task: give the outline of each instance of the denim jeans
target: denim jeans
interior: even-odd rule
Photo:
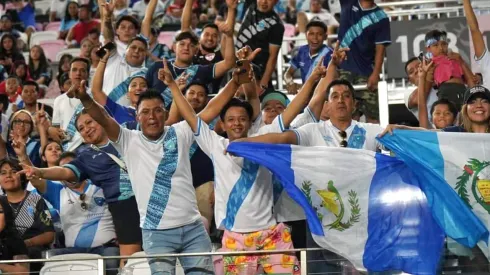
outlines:
[[[97,254],[103,256],[118,256],[120,255],[118,247],[111,247],[100,246],[92,248],[77,248],[73,247],[67,248],[61,248],[49,250],[49,256],[63,255],[67,254],[82,253]],[[105,265],[107,274],[117,274],[120,262],[117,258],[112,260],[105,260]]]
[[[211,241],[200,218],[198,220],[190,224],[176,228],[163,230],[151,230],[143,229],[143,248],[146,254],[150,255],[170,253],[188,253],[211,252]],[[187,275],[215,274],[211,256],[196,256],[194,257],[178,257],[179,261]],[[176,259],[171,257],[148,260],[152,275],[175,274]]]

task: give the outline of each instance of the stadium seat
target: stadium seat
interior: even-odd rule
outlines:
[[[36,1],[35,4],[36,10],[36,14],[47,14],[48,10],[49,10],[51,5],[51,1],[47,0],[42,0],[40,1]]]
[[[43,31],[41,32],[36,32],[31,35],[29,47],[31,47],[35,45],[39,45],[39,42],[42,41],[48,41],[57,40],[59,35],[57,31]]]
[[[56,40],[46,41],[42,40],[44,41],[40,41],[39,45],[42,47],[47,58],[52,61],[55,61],[58,53],[62,51],[65,47],[65,41],[63,40]]]
[[[49,259],[74,259],[73,261],[53,262],[47,262],[40,271],[40,275],[53,275],[62,273],[64,275],[97,275],[97,261],[96,259],[101,256],[94,254],[84,254],[79,253],[75,254],[70,254],[60,255],[49,257]],[[93,260],[80,260],[82,259],[95,259]]]
[[[133,269],[133,274],[144,275],[151,275],[151,271],[149,266],[148,261],[145,257],[141,259],[128,259],[128,260],[125,266]],[[184,270],[182,266],[180,264],[178,260],[177,259],[176,270],[175,274],[178,275],[184,275]],[[146,256],[145,252],[141,251],[139,252],[135,253],[131,256]]]
[[[74,57],[78,57],[80,54],[80,48],[75,48],[71,49],[65,49],[59,52],[56,56],[56,62],[59,62],[61,58],[64,54],[69,54],[73,56]]]
[[[296,29],[294,25],[290,24],[286,24],[288,23],[284,24],[285,31],[284,34],[285,37],[294,37],[296,32]]]
[[[57,21],[55,22],[51,22],[47,24],[44,30],[47,31],[59,31],[61,23],[62,22]]]
[[[163,31],[159,34],[158,38],[158,42],[161,44],[164,44],[171,48],[173,43],[176,32],[170,31]]]

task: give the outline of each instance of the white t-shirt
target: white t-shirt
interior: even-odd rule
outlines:
[[[311,110],[307,106],[302,113],[296,116],[296,117],[291,123],[289,128],[285,127],[282,120],[282,114],[276,117],[271,124],[277,124],[280,128],[282,132],[288,129],[294,129],[302,126],[306,124],[311,123],[318,122]],[[261,129],[266,126],[261,113],[252,124],[248,132],[248,136],[260,135]]]
[[[115,53],[109,58],[105,72],[104,77],[103,90],[108,96],[114,88],[124,81],[129,77],[140,71],[144,68],[144,64],[139,67],[132,67],[126,62],[125,58],[117,53]],[[117,102],[124,106],[130,106],[129,98],[123,97]]]
[[[339,134],[340,130],[333,126],[330,120],[318,123],[311,123],[293,130],[296,133],[298,141],[298,145],[305,146],[319,146],[340,147],[341,140],[343,140]],[[377,150],[379,146],[376,137],[385,130],[379,125],[375,124],[358,122],[352,119],[350,126],[345,131],[347,135],[346,139],[349,148],[362,149],[373,151]]]
[[[328,12],[328,10],[324,9],[322,9],[321,12],[317,13],[312,13],[311,11],[305,12],[306,17],[307,15],[308,21],[313,21],[311,20],[317,21],[321,21],[324,23],[328,26],[339,26],[339,24],[338,22],[333,15]]]
[[[488,53],[488,49],[486,49],[482,56],[478,58],[478,57],[475,56],[475,62],[480,66],[480,70],[482,75],[483,82],[483,86],[487,88],[488,89],[490,89],[490,56]]]
[[[71,136],[71,140],[63,145],[64,149],[67,151],[71,151],[75,149],[82,144],[82,139],[75,126],[75,116],[76,112],[81,111],[83,107],[79,99],[74,98],[70,98],[65,94],[61,94],[54,100],[53,109],[53,117],[52,122],[53,126],[58,126],[66,132]]]
[[[419,119],[418,114],[418,106],[417,106],[413,108],[409,108],[409,99],[411,95],[414,91],[406,91],[404,94],[404,101],[405,105],[410,112],[415,116],[417,120]],[[437,93],[437,91],[432,88],[427,99],[427,111],[429,114],[429,121],[430,119],[432,114],[430,114],[430,110],[432,106],[433,103],[438,100]]]
[[[60,20],[64,19],[65,14],[67,6],[67,4],[70,2],[67,0],[62,1],[58,0],[52,0],[51,2],[50,11],[52,12],[56,12],[56,17],[60,19]]]
[[[142,0],[135,3],[132,8],[132,13],[135,14],[141,19],[145,16],[146,10],[148,6],[145,2],[146,1]],[[165,13],[165,6],[162,1],[158,1],[157,6],[154,12],[153,16],[154,18],[159,15]]]
[[[121,41],[117,38],[115,38],[115,41],[117,52],[120,56],[124,56],[126,52],[127,46],[128,46],[127,43],[125,43]]]
[[[190,147],[194,141],[194,135],[192,130],[186,122],[182,121],[171,126],[167,126],[162,137],[154,141],[148,140],[141,131],[125,129],[121,127],[119,137],[115,145],[127,166],[129,176],[138,206],[140,217],[140,226],[144,229],[171,229],[192,223],[200,218],[194,189],[192,182],[189,154]]]
[[[46,191],[43,197],[50,202],[59,213],[62,227],[65,237],[65,243],[66,247],[75,247],[79,248],[98,247],[116,238],[115,230],[111,214],[101,188],[94,185],[89,182],[86,185],[84,190],[85,196],[84,201],[87,207],[87,211],[82,208],[82,201],[80,198],[81,193],[66,187],[57,182],[50,181],[46,181]]]
[[[265,230],[277,223],[272,212],[273,203],[272,198],[272,194],[271,173],[264,167],[253,163],[240,157],[235,157],[228,154],[222,154],[231,141],[220,136],[210,129],[208,125],[200,119],[198,119],[198,128],[195,138],[197,143],[203,152],[209,156],[213,162],[215,173],[215,214],[216,226],[220,229],[244,233]]]

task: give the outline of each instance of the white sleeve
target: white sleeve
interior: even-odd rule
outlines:
[[[303,112],[304,113],[299,114],[291,123],[289,128],[292,129],[298,128],[304,125],[311,123],[318,123],[318,121],[315,116],[312,112],[309,107],[306,107]]]
[[[329,19],[327,23],[327,26],[339,26],[339,23],[331,13],[329,13],[330,17],[329,15]]]
[[[61,127],[61,121],[60,104],[60,96],[63,96],[61,95],[54,100],[53,107],[53,112],[52,125]]]
[[[271,124],[262,126],[257,132],[252,135],[253,136],[263,135],[269,133],[280,133],[285,131],[282,121],[282,115],[278,115],[272,122]]]
[[[198,127],[196,133],[194,133],[196,142],[204,153],[210,157],[212,156],[213,152],[219,149],[220,152],[223,153],[223,145],[222,147],[220,141],[222,138],[215,131],[211,130],[207,124],[198,117]]]
[[[179,122],[172,125],[171,128],[174,128],[178,139],[179,145],[180,143],[183,147],[184,148],[190,148],[190,147],[194,141],[194,134],[189,124],[184,120],[184,121]]]
[[[297,138],[297,145],[306,146],[310,146],[311,142],[311,134],[315,132],[315,127],[317,127],[317,123],[310,123],[293,130],[292,131],[296,134]]]
[[[480,66],[480,70],[483,77],[483,84],[486,88],[490,88],[490,56],[488,53],[488,49],[485,49],[485,51],[481,57],[479,57],[475,56],[475,62]]]
[[[128,150],[130,145],[132,142],[133,137],[138,135],[138,132],[136,131],[129,130],[125,128],[121,127],[119,127],[120,130],[118,140],[112,144],[116,145],[114,146],[124,160],[127,151]]]
[[[259,132],[261,126],[263,121],[262,118],[262,113],[260,112],[259,116],[253,121],[251,126],[248,132],[248,136],[251,136]]]

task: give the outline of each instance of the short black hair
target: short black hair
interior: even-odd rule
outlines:
[[[14,170],[18,172],[23,170],[18,160],[17,159],[9,158],[4,158],[0,160],[0,168],[4,166],[4,165],[8,165]],[[28,182],[27,178],[25,174],[20,174],[20,181],[22,190],[26,190],[28,183]]]
[[[97,34],[97,36],[100,36],[100,30],[97,28],[92,28],[89,32],[89,34]]]
[[[436,106],[439,105],[447,105],[450,111],[453,115],[455,119],[456,119],[458,112],[458,110],[455,104],[447,99],[443,98],[441,98],[433,103],[430,110],[430,114],[433,114],[434,111]]]
[[[74,152],[70,151],[66,151],[62,153],[57,161],[57,165],[59,165],[62,160],[66,158],[73,158],[73,159],[77,158],[77,154]]]
[[[331,88],[338,85],[343,85],[347,86],[349,90],[352,94],[354,96],[355,89],[354,88],[352,84],[348,80],[340,79],[336,79],[329,84],[327,88],[327,90],[326,99],[327,101],[330,93]]]
[[[210,95],[208,85],[205,84],[201,82],[195,81],[194,81],[192,82],[185,87],[182,92],[184,93],[182,94],[186,94],[188,90],[190,87],[195,85],[203,87],[205,91],[206,95]]]
[[[123,15],[118,18],[115,25],[115,30],[117,30],[120,25],[123,21],[127,21],[131,22],[138,31],[140,30],[140,25],[138,20],[132,16],[128,15]]]
[[[159,29],[155,28],[156,27],[151,27],[150,32],[153,36],[155,36],[159,35],[160,32]]]
[[[148,50],[149,46],[148,40],[147,40],[143,37],[139,35],[136,36],[130,39],[127,45],[128,45],[129,48],[129,46],[132,42],[136,41],[140,41],[141,42],[145,45]]]
[[[226,112],[232,107],[240,107],[245,109],[247,113],[250,120],[252,120],[253,114],[253,108],[249,102],[236,98],[232,98],[223,108],[220,113],[220,117],[223,122],[225,119]]]
[[[187,39],[190,39],[192,44],[197,45],[199,42],[199,40],[197,36],[191,31],[182,31],[184,32],[180,32],[175,38],[175,40],[176,42]]]
[[[90,5],[86,4],[83,5],[80,5],[79,9],[80,7],[80,9],[84,8],[88,10],[90,14],[91,10],[91,9]]]
[[[323,29],[325,33],[327,32],[327,28],[326,24],[321,21],[317,20],[313,20],[309,22],[308,23],[306,26],[306,30],[307,32],[309,28],[314,27],[319,27]]]
[[[90,71],[90,61],[88,59],[81,57],[76,57],[74,58],[70,61],[70,69],[72,65],[72,64],[76,62],[84,62],[86,64],[87,68],[87,73],[89,69]]]
[[[32,80],[28,80],[24,82],[23,87],[27,86],[27,85],[31,86],[35,86],[35,91],[38,92],[39,92],[39,84],[36,82]]]
[[[162,93],[155,89],[151,88],[140,94],[140,95],[137,102],[136,109],[137,111],[142,101],[155,99],[159,99],[163,104],[165,107],[165,100],[162,94]]]
[[[408,75],[408,73],[407,69],[409,64],[419,59],[417,58],[419,57],[413,57],[411,58],[406,62],[404,67],[405,69],[406,74]]]
[[[19,84],[20,85],[21,85],[21,81],[15,74],[11,74],[7,76],[6,80],[11,79],[15,79]]]
[[[5,94],[0,94],[0,104],[2,104],[2,107],[1,112],[4,113],[6,112],[10,103],[9,100],[8,96]]]
[[[209,28],[213,28],[217,30],[219,33],[219,29],[217,25],[213,23],[209,23],[205,24],[202,28],[203,32],[205,30],[203,29]]]

